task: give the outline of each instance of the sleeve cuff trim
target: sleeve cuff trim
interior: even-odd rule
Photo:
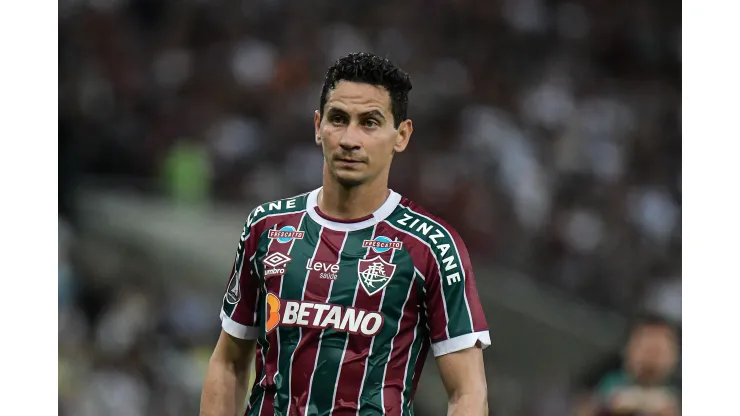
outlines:
[[[236,338],[248,340],[256,340],[259,335],[259,327],[243,325],[233,320],[222,310],[220,316],[222,323],[222,329],[230,335]]]
[[[482,349],[487,348],[491,343],[489,331],[485,330],[458,336],[453,338],[432,343],[431,348],[434,356],[436,357],[474,347],[479,341]]]

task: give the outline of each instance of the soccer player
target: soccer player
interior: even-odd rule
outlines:
[[[339,59],[327,72],[314,120],[316,144],[324,150],[323,187],[305,194],[260,205],[249,214],[237,246],[236,256],[221,310],[222,331],[209,365],[201,400],[201,416],[238,416],[245,408],[247,416],[350,415],[412,415],[414,394],[430,347],[448,395],[448,415],[487,415],[487,389],[481,349],[491,344],[487,324],[480,303],[467,250],[455,230],[419,206],[388,188],[389,171],[394,155],[406,149],[414,127],[407,117],[408,92],[412,89],[409,76],[386,59],[367,53],[355,53]],[[255,360],[256,379],[245,404],[250,361]]]

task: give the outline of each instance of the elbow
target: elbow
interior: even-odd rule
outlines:
[[[456,394],[451,395],[449,402],[450,415],[489,415],[488,396],[486,389],[484,388],[473,391]]]
[[[209,368],[220,372],[224,372],[232,374],[241,379],[246,377],[249,367],[249,362],[244,357],[234,356],[230,356],[216,351],[211,357],[209,361]]]
[[[486,416],[489,414],[488,399],[488,395],[486,390],[484,390],[475,395],[474,401],[475,409],[480,409],[480,414]]]

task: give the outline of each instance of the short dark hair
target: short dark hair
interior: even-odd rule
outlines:
[[[327,71],[320,97],[320,114],[323,118],[324,107],[327,101],[327,96],[331,89],[335,88],[337,83],[342,80],[350,82],[363,83],[375,86],[382,86],[389,92],[391,103],[391,110],[396,128],[407,118],[408,94],[412,87],[409,75],[387,59],[370,53],[352,53],[336,61]]]
[[[657,314],[652,313],[648,312],[641,312],[634,316],[632,322],[632,327],[635,328],[646,326],[657,326],[669,328],[673,328],[672,322],[665,318]]]
[[[640,312],[634,316],[628,331],[628,337],[634,334],[637,330],[646,328],[647,327],[657,327],[669,330],[677,340],[680,338],[680,327],[670,320],[656,314],[648,312]]]

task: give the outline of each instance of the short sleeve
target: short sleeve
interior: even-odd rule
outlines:
[[[258,309],[260,292],[258,277],[254,275],[251,263],[255,246],[252,242],[255,237],[251,235],[246,223],[238,242],[235,258],[226,290],[223,299],[220,316],[223,330],[234,337],[242,339],[257,339],[259,332]]]
[[[436,357],[476,346],[486,348],[491,342],[487,324],[479,298],[472,266],[464,243],[454,230],[448,229],[444,239],[440,238],[433,251],[435,257],[425,278],[426,307],[432,352]]]

